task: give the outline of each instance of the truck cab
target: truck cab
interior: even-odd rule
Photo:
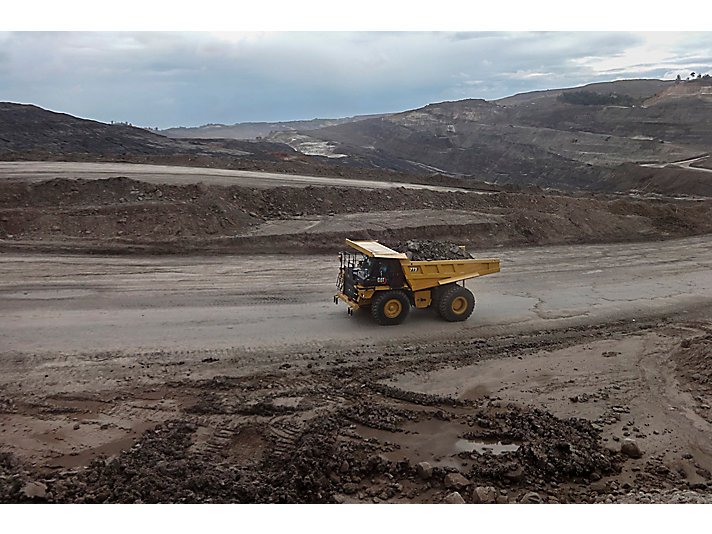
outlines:
[[[354,270],[354,279],[365,287],[373,287],[381,285],[387,285],[391,287],[403,287],[405,280],[400,262],[393,259],[387,259],[365,256]]]

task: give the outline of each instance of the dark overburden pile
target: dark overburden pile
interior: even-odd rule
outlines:
[[[416,261],[441,260],[470,259],[471,255],[454,243],[446,241],[416,240],[408,240],[406,241],[400,241],[388,244],[389,248],[406,253],[411,260]]]
[[[483,414],[475,420],[483,429],[471,432],[466,437],[470,439],[486,439],[491,441],[518,442],[522,444],[516,452],[496,457],[485,455],[476,457],[469,476],[476,479],[506,479],[533,484],[539,481],[564,481],[574,479],[600,479],[602,475],[610,475],[620,471],[621,456],[602,446],[597,432],[588,421],[578,418],[560,419],[545,411],[537,409],[525,412],[510,404],[507,410],[499,414]],[[507,464],[505,458],[512,460]]]
[[[393,440],[402,430],[400,425],[406,420],[434,417],[444,421],[464,417],[469,420],[471,430],[464,438],[520,443],[518,450],[499,455],[473,453],[467,460],[472,464],[464,473],[473,487],[484,484],[508,489],[512,498],[528,489],[545,492],[548,482],[577,480],[584,483],[619,472],[623,457],[603,447],[598,434],[587,421],[579,419],[561,420],[542,410],[523,411],[515,407],[476,409],[465,415],[450,412],[450,402],[435,413],[391,407],[384,403],[358,402],[329,416],[316,418],[302,429],[287,455],[268,445],[261,461],[253,465],[242,464],[225,455],[192,449],[196,425],[182,421],[170,421],[144,433],[140,441],[114,458],[97,458],[86,469],[40,475],[35,480],[13,456],[0,454],[0,502],[115,503],[311,503],[344,502],[347,496],[358,501],[425,498],[439,502],[448,490],[447,475],[455,469],[432,466],[432,475],[424,479],[415,464],[407,460],[393,461],[378,452],[393,450],[394,444],[386,440],[360,439],[353,433],[354,423],[393,432]],[[463,490],[463,496],[469,503],[473,497]]]
[[[6,452],[0,452],[0,503],[19,502],[23,502],[23,497],[21,490],[25,482],[21,462],[10,453]]]

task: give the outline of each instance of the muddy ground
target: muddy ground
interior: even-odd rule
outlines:
[[[712,503],[708,369],[712,321],[693,314],[687,317],[628,322],[506,336],[344,350],[300,349],[272,371],[242,374],[237,353],[131,355],[85,354],[81,382],[72,392],[68,378],[81,371],[77,366],[38,365],[21,383],[4,385],[0,434],[6,450],[0,458],[1,502],[409,502],[532,503],[615,502],[646,495],[649,502],[661,496]]]
[[[0,385],[0,501],[5,502],[420,502],[710,502],[712,459],[709,362],[712,339],[710,245],[705,236],[655,244],[598,245],[501,250],[504,271],[471,285],[479,300],[475,313],[466,323],[444,323],[426,311],[415,312],[398,328],[377,327],[365,313],[350,317],[331,301],[335,259],[328,257],[233,256],[221,257],[104,257],[37,254],[3,256],[0,323],[3,343]]]

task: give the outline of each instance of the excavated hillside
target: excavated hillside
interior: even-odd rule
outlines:
[[[165,156],[178,154],[196,156],[228,157],[249,159],[280,159],[275,157],[270,157],[270,153],[294,151],[285,145],[263,142],[250,142],[234,140],[175,140],[144,129],[121,123],[109,124],[75,117],[67,114],[54,112],[32,105],[0,102],[0,159],[5,160],[25,159],[29,156],[39,159],[55,159],[72,155],[76,158],[82,158],[88,155],[98,155],[119,157],[131,155],[136,156]]]
[[[327,144],[332,152],[342,155],[342,164],[350,160],[393,169],[437,172],[457,176],[471,176],[494,183],[530,184],[561,189],[626,190],[627,182],[616,183],[620,165],[677,162],[709,153],[712,142],[712,100],[700,92],[697,81],[679,85],[659,80],[630,80],[552,91],[530,93],[492,102],[474,99],[433,104],[417,109],[380,118],[304,132],[299,143]],[[288,134],[274,134],[271,139],[301,149]],[[670,193],[670,188],[662,188],[659,192]],[[657,183],[652,181],[652,190],[656,190]]]
[[[454,179],[415,167],[406,165],[398,168],[408,173],[384,169],[383,162],[356,161],[352,158],[335,159],[318,155],[305,155],[285,144],[258,140],[247,141],[229,138],[197,139],[173,139],[139,128],[124,124],[106,124],[50,111],[31,105],[0,102],[0,161],[62,161],[85,162],[118,162],[247,170],[334,177],[453,185],[457,187],[488,188],[484,184]]]
[[[611,93],[625,95],[639,100],[646,99],[663,91],[675,83],[671,80],[643,79],[630,79],[610,82],[600,82],[588,84],[582,87],[574,87],[562,89],[554,89],[521,93],[496,100],[496,104],[507,106],[527,105],[536,101],[556,101],[563,92],[578,92],[582,90],[605,94]]]
[[[696,98],[702,100],[708,100],[712,99],[712,77],[706,74],[706,77],[683,83],[676,83],[643,102],[646,106],[650,106],[671,101],[680,98],[684,99],[690,97]]]
[[[161,134],[171,138],[190,138],[209,139],[222,138],[247,140],[266,136],[274,132],[285,131],[293,132],[309,130],[377,117],[382,115],[365,115],[335,119],[319,119],[278,122],[258,122],[236,123],[231,125],[219,124],[208,124],[197,127],[177,127],[160,130]]]
[[[381,116],[307,122],[301,132],[288,125],[289,131],[273,133],[266,141],[239,141],[224,127],[209,129],[209,135],[223,135],[224,139],[170,139],[142,129],[120,124],[104,124],[24,105],[0,103],[0,160],[27,160],[134,161],[147,158],[173,160],[179,164],[351,177],[352,173],[375,169],[409,174],[408,181],[455,184],[455,180],[477,180],[499,185],[533,186],[563,190],[628,191],[632,189],[668,195],[685,194],[708,195],[709,177],[684,165],[675,170],[676,178],[670,181],[668,170],[650,170],[708,155],[712,144],[712,100],[707,82],[703,79],[679,83],[660,80],[625,80],[557,90],[527,93],[491,102],[475,99],[431,104],[419,109]],[[317,124],[333,125],[311,130]]]

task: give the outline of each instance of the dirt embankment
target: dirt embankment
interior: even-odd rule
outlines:
[[[689,167],[696,168],[707,169],[712,170],[712,157],[708,156],[702,159],[691,163]]]
[[[703,167],[710,159],[706,159],[688,169],[673,166],[663,167],[649,167],[631,163],[623,164],[614,171],[611,177],[603,185],[603,189],[612,191],[616,190],[635,191],[645,194],[676,195],[683,195],[701,197],[712,197],[712,173],[694,170],[694,166]]]
[[[709,364],[712,359],[712,333],[682,340],[679,349],[674,352],[672,358],[676,365],[676,370],[680,381],[699,403],[696,410],[701,417],[712,424],[712,408],[709,403],[712,398],[712,369]]]
[[[626,197],[503,192],[484,194],[424,191],[399,188],[385,192],[332,187],[252,189],[238,186],[156,185],[119,177],[102,180],[74,180],[58,179],[35,183],[7,182],[0,184],[0,236],[2,249],[170,253],[195,252],[334,252],[340,248],[345,237],[390,240],[425,239],[450,240],[473,247],[615,242],[687,236],[712,232],[711,201],[637,200]],[[391,224],[395,213],[405,222]],[[347,225],[343,219],[346,214],[352,214]],[[442,216],[445,209],[454,216]]]

